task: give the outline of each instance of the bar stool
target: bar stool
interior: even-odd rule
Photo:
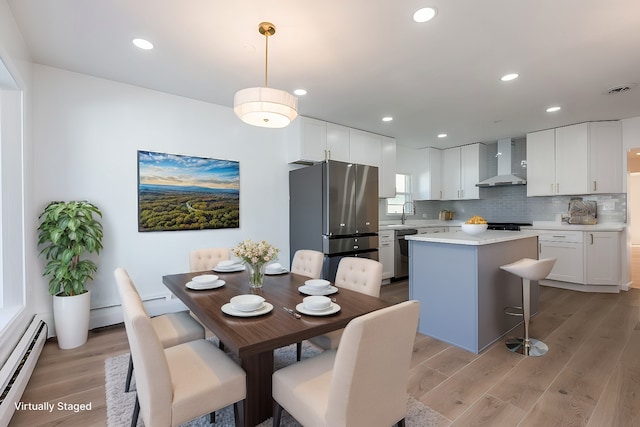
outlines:
[[[500,266],[501,269],[520,277],[522,280],[522,307],[505,307],[505,313],[511,315],[522,316],[524,320],[524,338],[509,338],[506,342],[506,346],[510,351],[519,353],[528,356],[542,356],[548,352],[548,346],[543,342],[529,337],[530,303],[530,281],[543,279],[548,276],[556,261],[556,258],[550,258],[538,260],[528,258],[524,258],[515,262]],[[522,310],[517,312],[514,309]]]

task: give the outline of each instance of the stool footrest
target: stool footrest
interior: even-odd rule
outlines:
[[[524,316],[523,311],[523,307],[517,306],[508,306],[504,308],[504,313],[511,316],[523,317]]]

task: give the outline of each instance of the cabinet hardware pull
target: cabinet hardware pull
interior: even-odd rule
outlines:
[[[556,186],[556,193],[559,193],[559,183],[557,183]]]
[[[538,244],[539,248],[539,254],[542,254],[542,243],[540,243]]]
[[[551,237],[558,238],[565,238],[568,236],[562,235],[554,235]]]
[[[590,237],[591,243],[589,244],[593,245],[594,243],[594,237],[593,233],[590,233]]]
[[[327,150],[328,154],[328,160],[332,159],[331,158],[331,150]]]
[[[593,191],[597,191],[597,181],[593,181]]]

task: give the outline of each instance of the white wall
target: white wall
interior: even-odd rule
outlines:
[[[143,297],[150,298],[168,293],[161,280],[162,275],[188,271],[188,252],[194,249],[205,247],[232,247],[245,238],[269,241],[281,250],[280,261],[288,266],[288,175],[283,130],[257,128],[242,123],[229,108],[44,66],[34,65],[34,125],[36,190],[35,206],[40,211],[49,201],[83,199],[93,202],[103,211],[104,250],[98,258],[99,270],[91,287],[92,295],[92,326],[100,326],[95,320],[101,308],[120,304],[113,278],[114,269],[121,266],[128,270]],[[137,149],[240,161],[240,229],[138,233],[137,228]],[[45,278],[39,278],[38,285],[41,290],[38,310],[49,312],[51,303]],[[40,268],[45,261],[38,259]]]
[[[32,172],[31,117],[31,60],[25,43],[6,2],[2,0],[0,4],[0,58],[13,80],[19,89],[4,94],[2,108],[6,108],[8,100],[11,110],[2,111],[3,119],[10,120],[2,130],[2,144],[12,144],[6,153],[10,158],[3,158],[2,170],[3,188],[2,200],[4,204],[2,212],[2,222],[4,235],[2,253],[3,264],[2,287],[7,289],[10,296],[9,304],[22,306],[9,314],[6,308],[0,308],[0,366],[23,333],[35,312],[33,305],[34,295],[32,258],[26,255],[35,248],[34,240],[35,230],[25,224],[33,215],[32,191],[34,183]],[[14,116],[23,121],[24,128],[20,129],[13,124]]]

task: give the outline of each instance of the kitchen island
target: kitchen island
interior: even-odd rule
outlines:
[[[405,237],[409,242],[409,284],[410,298],[419,300],[421,304],[419,327],[420,332],[477,354],[522,322],[522,318],[506,315],[503,309],[508,306],[521,306],[522,288],[520,278],[502,270],[500,266],[525,258],[538,259],[538,238],[535,234],[512,231],[489,231],[476,236],[458,232],[441,233],[434,235],[412,235]],[[531,282],[531,314],[538,311],[538,282]]]

